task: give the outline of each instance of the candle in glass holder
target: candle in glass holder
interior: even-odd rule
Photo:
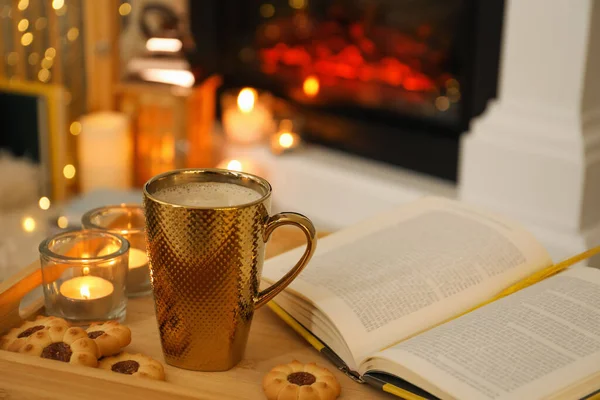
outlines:
[[[63,313],[70,315],[84,315],[89,319],[101,319],[112,309],[112,295],[114,291],[114,285],[109,281],[99,277],[93,276],[83,276],[70,279],[61,284],[60,288],[61,302]]]
[[[239,93],[234,103],[232,93],[225,93],[223,96],[223,114],[222,119],[224,131],[227,139],[230,143],[245,144],[254,144],[260,142],[266,135],[271,133],[273,129],[273,116],[265,101],[258,96],[256,90],[249,88],[244,88]]]
[[[149,262],[145,249],[145,223],[144,212],[141,206],[133,204],[122,204],[118,205],[106,206],[91,210],[84,214],[82,218],[82,225],[87,228],[106,230],[121,235],[128,240],[131,246],[129,250],[127,284],[127,292],[129,296],[141,296],[151,293]],[[99,255],[102,256],[109,254],[115,250],[112,246],[107,246],[99,251]]]
[[[270,146],[272,152],[276,154],[280,154],[289,151],[298,147],[301,143],[301,139],[299,135],[294,132],[294,125],[291,120],[285,119],[280,122],[278,132],[271,137],[271,141]]]
[[[129,243],[121,236],[98,230],[81,230],[60,233],[43,241],[39,246],[46,313],[66,319],[71,323],[79,325],[86,325],[90,323],[110,320],[123,321],[125,317],[127,300],[125,289],[129,253]],[[108,247],[114,250],[104,255],[98,254],[98,250]]]

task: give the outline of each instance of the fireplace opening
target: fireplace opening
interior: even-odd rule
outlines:
[[[272,92],[279,100],[276,106],[303,116],[304,123],[303,136],[310,141],[450,180],[456,180],[460,134],[468,128],[470,120],[484,110],[488,100],[495,96],[503,9],[503,0],[269,0],[259,1],[212,0],[190,3],[191,30],[197,45],[197,52],[190,57],[194,66],[221,73],[224,78],[223,90],[233,87],[252,86]]]

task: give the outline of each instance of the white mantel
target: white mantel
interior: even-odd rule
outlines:
[[[461,151],[460,198],[468,202],[480,204],[522,221],[560,257],[600,244],[600,0],[507,0],[506,8],[499,95],[482,116],[472,123],[470,133],[464,137]]]

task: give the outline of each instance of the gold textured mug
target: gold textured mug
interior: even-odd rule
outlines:
[[[299,214],[286,212],[270,216],[272,186],[265,180],[252,174],[217,169],[185,169],[164,173],[149,180],[144,186],[144,205],[146,217],[147,251],[149,255],[156,314],[163,351],[167,363],[182,368],[205,371],[220,371],[230,369],[240,361],[243,356],[254,311],[265,304],[292,282],[312,257],[316,244],[315,228],[309,219]],[[211,182],[230,183],[247,187],[259,193],[261,199],[245,204],[226,207],[203,207],[185,206],[164,202],[153,196],[161,189],[192,182]],[[274,230],[283,225],[296,225],[306,234],[307,247],[297,264],[277,282],[263,291],[259,290],[266,243]]]

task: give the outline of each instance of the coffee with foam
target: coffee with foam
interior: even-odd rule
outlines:
[[[237,206],[247,204],[259,200],[263,195],[249,188],[235,184],[219,182],[191,182],[161,189],[154,193],[154,197],[159,200],[168,203],[183,206],[212,208]]]

